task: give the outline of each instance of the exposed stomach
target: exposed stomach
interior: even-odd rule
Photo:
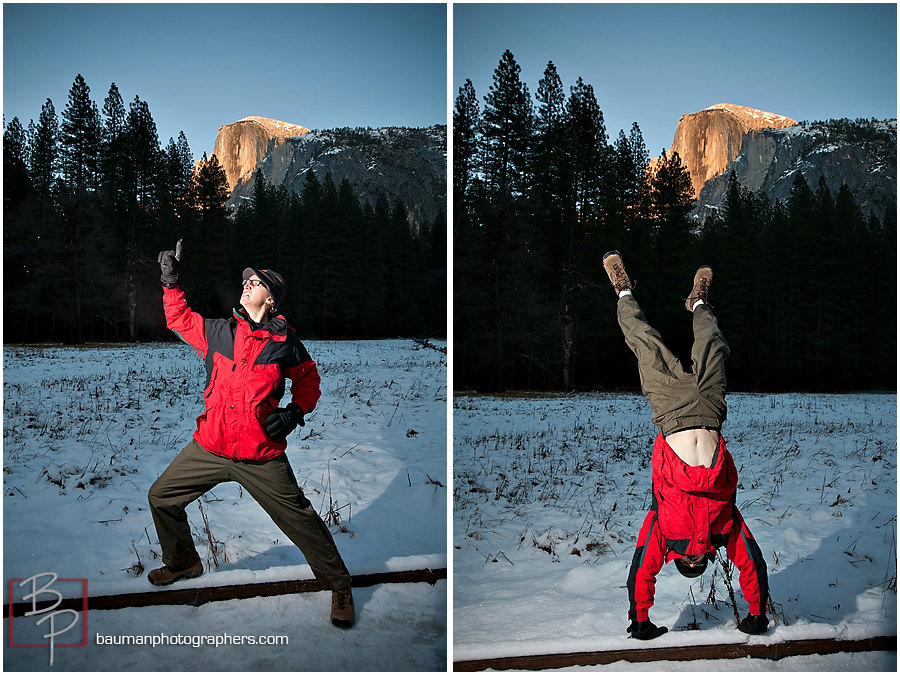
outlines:
[[[700,466],[711,467],[713,458],[719,445],[720,437],[718,431],[705,429],[689,429],[675,432],[665,437],[666,441],[678,457],[690,466]]]

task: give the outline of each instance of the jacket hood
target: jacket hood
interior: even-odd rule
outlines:
[[[724,441],[720,438],[719,448],[715,464],[711,467],[697,466],[688,466],[673,450],[660,434],[655,443],[653,458],[653,479],[683,492],[716,500],[730,500],[735,493],[737,486],[737,473],[732,460],[725,450]]]
[[[270,333],[274,336],[285,336],[289,331],[294,332],[294,330],[288,323],[286,318],[282,315],[278,315],[274,317],[267,322],[262,324],[257,324],[250,319],[248,312],[242,307],[235,307],[233,310],[233,316],[236,320],[247,322],[253,330],[261,330]]]
[[[737,471],[721,437],[714,465],[710,467],[690,466],[680,459],[661,435],[655,440],[652,463],[652,478],[654,494],[657,501],[660,528],[670,550],[680,555],[699,555],[714,551],[716,540],[730,531],[732,524],[731,513],[737,486]]]

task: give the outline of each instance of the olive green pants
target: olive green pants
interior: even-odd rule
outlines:
[[[617,316],[627,344],[637,358],[642,389],[650,404],[653,412],[652,422],[664,436],[683,429],[702,427],[720,429],[727,416],[725,397],[726,384],[724,363],[730,351],[720,330],[715,316],[708,305],[699,305],[692,314],[694,338],[691,355],[693,369],[686,372],[682,363],[665,345],[659,332],[650,326],[633,295],[627,294],[618,300]]]
[[[263,508],[287,537],[300,549],[316,578],[325,589],[341,589],[350,585],[351,579],[328,528],[300,489],[286,455],[265,461],[235,461],[210,453],[192,439],[149,489],[148,499],[159,540],[164,564],[174,569],[181,569],[192,564],[198,557],[185,510],[189,504],[220,483],[230,481],[238,482]]]

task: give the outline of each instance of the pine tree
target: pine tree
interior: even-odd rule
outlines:
[[[171,136],[163,154],[162,161],[163,165],[160,177],[160,211],[164,218],[176,220],[184,216],[189,200],[189,191],[193,174],[193,165],[192,154],[185,135],[181,130],[177,143]]]
[[[464,205],[469,185],[477,165],[477,133],[480,122],[480,111],[474,87],[471,80],[467,79],[463,87],[460,87],[456,100],[453,118],[453,166],[454,198],[458,204]]]
[[[209,315],[223,305],[231,302],[237,291],[236,271],[229,268],[231,235],[231,225],[227,218],[225,203],[230,195],[224,170],[219,163],[216,154],[208,157],[204,154],[190,180],[188,202],[196,224],[185,241],[186,249],[194,252],[189,270],[192,302],[200,313]]]
[[[101,190],[108,209],[114,216],[116,221],[123,219],[127,209],[127,199],[128,161],[126,127],[126,112],[123,100],[115,83],[112,83],[104,102],[101,135],[100,167],[101,171]]]
[[[37,242],[32,221],[32,211],[28,206],[31,202],[32,187],[28,169],[28,144],[25,130],[16,116],[4,128],[3,145],[3,273],[6,292],[4,298],[4,314],[7,319],[4,330],[5,341],[25,338],[25,328],[22,324],[34,292],[35,266],[39,260],[35,250]]]
[[[566,145],[566,118],[565,95],[562,83],[554,64],[551,60],[545,69],[543,77],[539,82],[536,97],[539,104],[535,120],[535,146],[532,172],[534,177],[533,192],[537,206],[540,210],[545,232],[556,230],[565,221],[571,183],[571,164]]]
[[[129,107],[125,130],[130,171],[129,192],[132,204],[137,205],[148,211],[156,207],[158,197],[158,186],[161,164],[160,145],[156,126],[147,103],[136,96]]]
[[[68,103],[62,114],[61,143],[63,172],[67,184],[73,191],[94,190],[97,185],[101,137],[101,125],[99,111],[96,104],[90,99],[90,89],[81,74],[78,74],[69,92]]]
[[[90,90],[80,73],[70,89],[67,106],[64,110],[60,136],[61,162],[64,185],[58,196],[63,223],[62,243],[67,255],[59,269],[62,276],[58,279],[70,298],[66,313],[71,323],[67,339],[80,344],[84,340],[85,306],[103,307],[102,293],[87,297],[83,281],[94,273],[94,263],[86,263],[86,252],[89,247],[96,253],[104,238],[95,210],[96,205],[91,198],[97,187],[100,141],[100,117],[96,104],[90,99]]]
[[[485,99],[483,119],[483,130],[485,145],[485,172],[490,188],[495,191],[520,193],[527,183],[527,168],[532,125],[532,106],[527,86],[520,79],[521,69],[510,51],[506,49],[494,73],[493,82]]]
[[[610,248],[616,248],[622,245],[629,223],[629,217],[633,212],[638,196],[641,176],[635,162],[634,152],[630,140],[621,129],[619,135],[610,152],[610,166],[608,186],[603,202],[604,210],[605,236]]]
[[[573,365],[578,350],[581,316],[592,285],[592,273],[599,258],[600,230],[604,189],[608,189],[610,169],[605,123],[592,87],[579,77],[570,92],[565,108],[562,140],[565,151],[565,170],[562,175],[567,186],[562,190],[564,212],[562,227],[558,229],[559,246],[550,249],[554,269],[558,271],[556,312],[560,331],[554,342],[562,345],[561,363],[563,388],[568,390],[572,386]]]
[[[636,184],[642,180],[648,165],[648,154],[638,122],[633,122],[632,126],[629,133],[629,143],[632,153],[632,162],[635,172],[632,177]]]
[[[685,279],[691,279],[696,269],[696,262],[683,253],[693,250],[694,243],[691,233],[692,226],[688,217],[693,205],[693,188],[689,173],[682,163],[677,151],[669,154],[663,151],[655,172],[650,181],[650,215],[654,233],[653,249],[656,255],[652,270],[644,270],[645,280],[654,282],[654,297],[647,302],[655,326],[665,335],[669,326],[676,324],[681,315],[676,303],[671,302],[673,297],[683,297],[686,292],[682,289]],[[683,354],[687,339],[671,339],[671,346],[676,353]]]
[[[48,98],[42,108],[37,126],[29,124],[29,155],[30,163],[29,170],[34,187],[38,194],[46,199],[50,198],[53,186],[58,174],[60,160],[59,155],[59,124],[52,101]]]
[[[575,219],[582,222],[599,220],[601,200],[608,175],[608,153],[605,123],[594,93],[592,85],[585,83],[580,76],[572,88],[566,108],[566,123],[567,153],[571,160],[574,203],[570,205],[574,209]]]
[[[5,127],[3,137],[3,202],[4,216],[8,217],[18,209],[32,190],[31,180],[28,169],[28,144],[25,130],[16,116]]]
[[[41,319],[50,319],[43,322],[47,333],[52,334],[54,339],[60,339],[56,332],[56,319],[66,313],[69,302],[57,286],[57,280],[64,277],[63,263],[59,243],[65,240],[56,197],[59,192],[59,124],[52,101],[47,98],[41,110],[37,124],[31,119],[27,130],[28,148],[28,169],[34,189],[33,209],[28,215],[30,221],[22,234],[28,238],[28,254],[33,260],[31,278],[32,282],[26,293],[27,303],[23,311],[16,318],[27,332],[33,324],[41,323]],[[12,224],[4,222],[4,231]]]
[[[648,163],[648,155],[639,126],[634,121],[627,137],[624,130],[620,130],[618,138],[610,150],[610,166],[608,188],[605,192],[606,196],[604,200],[606,229],[607,237],[611,247],[615,248],[624,237],[625,231],[630,228],[633,220],[638,217],[640,195]]]
[[[226,174],[215,153],[207,159],[204,152],[204,157],[190,179],[190,202],[193,208],[199,212],[201,221],[218,223],[225,219],[225,204],[230,194]]]
[[[141,303],[141,291],[156,290],[157,282],[151,282],[156,251],[163,245],[171,246],[171,243],[161,243],[155,235],[153,217],[158,206],[160,169],[162,156],[156,126],[146,102],[136,96],[129,107],[123,135],[125,156],[128,160],[124,168],[126,220],[127,224],[125,246],[127,256],[126,275],[129,338],[135,341],[138,337],[138,309]]]

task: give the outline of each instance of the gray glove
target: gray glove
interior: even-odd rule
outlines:
[[[161,267],[161,281],[166,287],[171,288],[177,287],[179,283],[179,278],[178,269],[182,254],[182,240],[179,239],[174,250],[161,251],[158,255],[158,262]]]

